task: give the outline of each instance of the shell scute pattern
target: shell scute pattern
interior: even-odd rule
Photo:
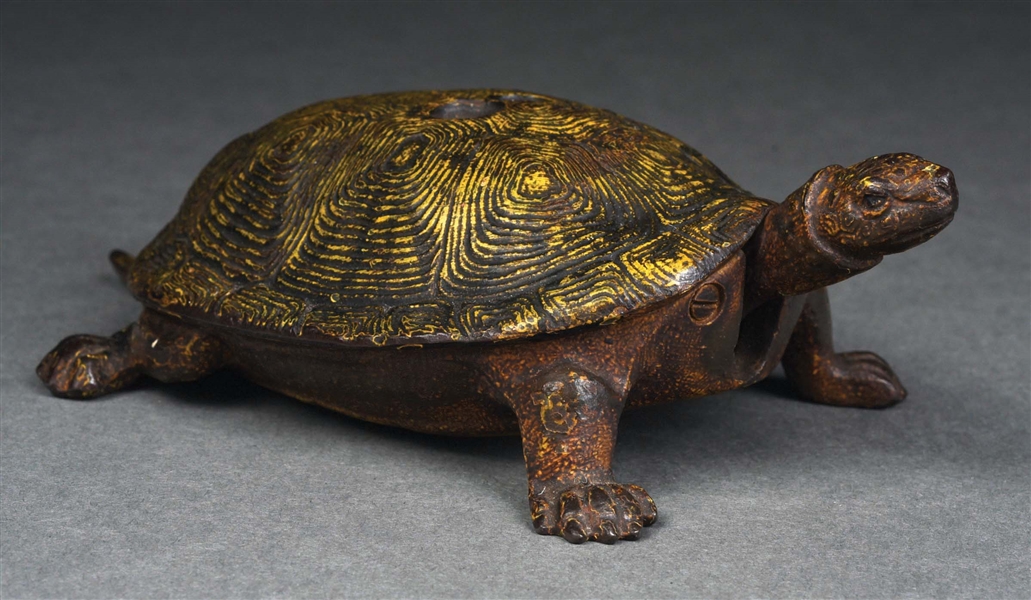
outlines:
[[[376,344],[516,338],[609,320],[694,286],[745,242],[771,204],[742,190],[699,153],[670,136],[610,112],[544,96],[487,90],[390,94],[350,98],[304,107],[230,143],[211,161],[192,186],[176,218],[137,258],[129,282],[138,297],[161,310],[270,332],[362,344]]]

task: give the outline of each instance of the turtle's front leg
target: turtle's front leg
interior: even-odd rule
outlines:
[[[868,408],[884,408],[900,402],[906,397],[906,391],[889,365],[879,356],[870,352],[835,353],[833,346],[829,300],[825,288],[810,293],[782,360],[787,376],[805,399],[824,404]]]
[[[37,366],[37,374],[54,395],[65,398],[89,399],[121,389],[145,374],[165,382],[196,380],[221,367],[225,360],[225,351],[217,339],[170,317],[166,317],[145,309],[138,321],[108,337],[89,335],[73,335],[61,341]]]
[[[618,424],[625,400],[600,378],[572,365],[564,365],[510,388],[509,401],[519,421],[528,476],[530,508],[534,527],[539,534],[561,535],[570,542],[579,543],[590,540],[611,544],[620,539],[635,539],[643,527],[652,524],[657,517],[654,502],[640,486],[617,483],[613,478],[611,465]]]

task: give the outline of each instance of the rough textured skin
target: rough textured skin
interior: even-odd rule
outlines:
[[[878,264],[884,255],[900,252],[929,240],[951,222],[958,204],[958,194],[951,170],[911,154],[898,153],[873,157],[847,168],[835,164],[821,170],[768,215],[756,235],[756,241],[751,244],[747,307],[753,307],[775,295],[792,296],[830,285],[867,270]]]
[[[833,353],[830,310],[826,289],[822,289],[811,293],[782,359],[786,374],[795,385],[801,397],[826,404],[872,408],[881,408],[893,405],[905,399],[907,392],[892,370],[882,358],[870,352]]]
[[[139,320],[109,337],[89,335],[77,335],[66,338],[42,360],[37,369],[37,374],[55,394],[66,398],[87,399],[115,391],[132,383],[144,374],[163,382],[192,381],[204,376],[223,366],[226,360],[225,349],[217,337],[168,317],[149,311],[145,311]]]
[[[607,111],[544,96],[495,89],[385,94],[324,102],[295,111],[227,145],[201,173],[175,219],[140,255],[129,274],[129,287],[139,298],[159,310],[266,331],[368,345],[517,338],[606,321],[691,288],[747,241],[770,204],[742,190],[701,154],[671,136]]]
[[[622,411],[747,386],[768,376],[780,361],[801,397],[817,403],[883,408],[904,399],[906,391],[885,361],[869,352],[835,352],[825,286],[875,265],[882,256],[926,241],[951,221],[959,199],[951,171],[910,154],[883,155],[849,167],[827,166],[780,205],[750,196],[699,154],[669,136],[605,111],[547,97],[489,91],[403,93],[345,99],[304,108],[228,145],[202,172],[174,221],[136,259],[118,250],[110,256],[115,269],[146,306],[138,321],[109,337],[77,335],[67,338],[42,360],[36,372],[56,396],[87,399],[123,388],[144,375],[166,382],[196,379],[225,367],[271,389],[368,421],[447,435],[518,434],[522,437],[532,521],[536,531],[578,542],[635,539],[658,515],[646,490],[614,478],[612,458]]]

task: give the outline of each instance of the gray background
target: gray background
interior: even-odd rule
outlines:
[[[2,6],[2,368],[0,593],[6,598],[64,597],[579,596],[614,597],[1029,597],[1030,403],[1029,399],[1029,129],[1031,62],[1028,4],[501,4],[100,4],[36,4]],[[390,90],[482,86],[515,87],[576,99],[651,123],[701,149],[734,178],[760,195],[780,200],[820,167],[890,151],[913,151],[955,170],[962,199],[955,223],[937,238],[831,290],[839,349],[874,349],[890,360],[911,392],[907,402],[886,412],[839,409],[793,402],[783,379],[721,396],[634,413],[623,419],[616,473],[647,488],[659,504],[660,522],[635,543],[574,546],[530,530],[520,447],[516,439],[449,440],[364,424],[260,389],[228,374],[184,386],[147,386],[87,404],[52,399],[32,373],[38,360],[65,334],[114,331],[134,318],[138,306],[120,287],[104,258],[112,246],[136,252],[171,218],[193,177],[223,143],[291,109],[320,99]]]

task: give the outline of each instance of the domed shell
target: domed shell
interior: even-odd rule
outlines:
[[[540,95],[494,89],[372,95],[329,101],[302,108],[230,143],[205,167],[189,191],[178,214],[140,254],[129,274],[130,289],[146,304],[161,311],[260,333],[365,345],[512,339],[604,322],[690,289],[746,242],[771,204],[742,190],[701,154],[669,135],[608,111]]]

